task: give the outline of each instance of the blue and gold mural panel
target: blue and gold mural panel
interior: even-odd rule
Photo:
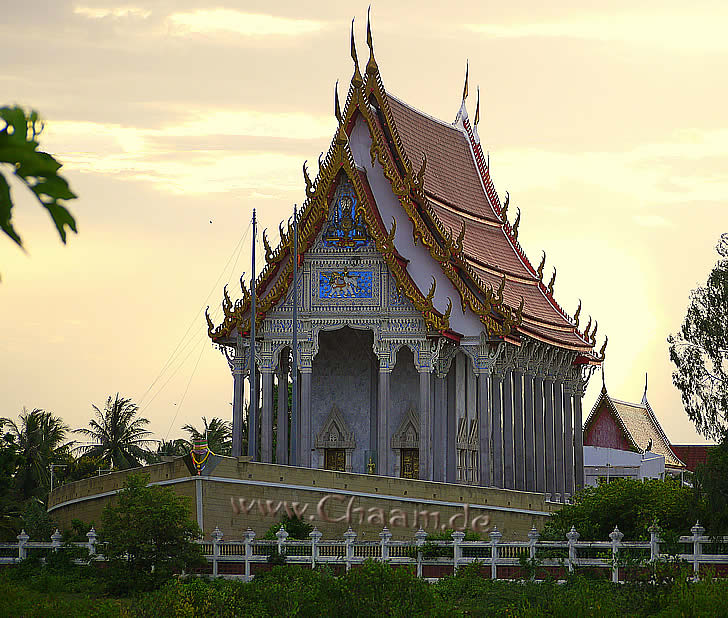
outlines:
[[[331,271],[319,271],[319,298],[328,300],[343,299],[373,299],[373,287],[374,271],[367,271],[331,270]]]

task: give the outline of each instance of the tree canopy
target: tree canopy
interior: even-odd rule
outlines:
[[[721,258],[710,273],[706,285],[695,289],[691,294],[690,302],[685,319],[679,332],[668,337],[670,358],[674,365],[673,383],[680,391],[685,410],[699,432],[708,438],[721,439],[726,431],[728,420],[728,234],[723,233],[717,248]]]
[[[207,439],[208,448],[214,453],[220,455],[230,455],[232,448],[232,431],[230,422],[214,417],[208,422],[205,416],[202,417],[203,425],[201,431],[189,424],[185,425],[182,429],[188,433],[190,437],[190,442],[201,439]]]
[[[31,191],[41,206],[47,210],[51,217],[62,241],[66,243],[66,227],[77,233],[76,220],[66,208],[62,201],[76,198],[66,181],[58,172],[62,166],[52,155],[38,150],[39,144],[37,139],[45,127],[36,111],[27,112],[18,106],[10,107],[0,107],[0,229],[17,244],[22,247],[22,241],[12,222],[12,214],[13,204],[10,185],[1,171],[4,163],[12,170],[12,174]]]
[[[91,444],[78,446],[77,450],[88,456],[98,458],[111,464],[114,468],[123,469],[139,466],[153,458],[153,454],[147,448],[154,443],[149,437],[152,433],[145,428],[149,423],[148,418],[138,417],[139,407],[128,398],[121,398],[118,392],[113,400],[109,395],[103,410],[94,405],[95,418],[90,420],[88,428],[75,429],[75,433],[83,435],[91,440]]]

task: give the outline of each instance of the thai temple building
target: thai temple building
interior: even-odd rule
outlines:
[[[226,355],[233,377],[234,455],[242,455],[243,426],[249,421],[254,441],[249,452],[255,461],[368,474],[531,491],[565,499],[583,485],[582,398],[590,376],[603,360],[607,341],[596,351],[597,323],[579,324],[580,304],[573,318],[560,307],[554,295],[555,275],[544,278],[545,257],[532,264],[518,242],[520,211],[515,218],[495,188],[477,130],[479,109],[471,124],[466,107],[467,76],[461,104],[453,123],[437,120],[386,92],[367,26],[368,61],[361,71],[352,30],[351,51],[354,67],[345,102],[334,101],[338,127],[312,181],[304,164],[305,200],[297,215],[298,244],[295,248],[293,222],[281,223],[277,247],[263,234],[266,265],[255,281],[255,316],[251,316],[251,291],[241,279],[241,298],[233,301],[226,288],[223,301],[224,321],[217,325],[207,316],[209,337]],[[297,313],[297,417],[291,423],[287,397],[274,398],[274,383],[285,394],[291,380],[294,302]],[[251,375],[260,398],[246,418],[243,385]],[[255,371],[250,371],[251,319],[255,318]],[[299,276],[294,286],[294,262]]]

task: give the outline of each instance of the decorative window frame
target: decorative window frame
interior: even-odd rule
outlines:
[[[353,451],[356,447],[356,442],[354,434],[337,406],[333,406],[324,423],[320,432],[316,435],[314,443],[314,448],[318,450],[320,459],[319,468],[323,469],[325,465],[325,453],[326,449],[344,449],[346,458],[345,463],[345,472],[352,472],[352,455]]]
[[[393,435],[390,442],[391,449],[395,452],[394,463],[394,477],[401,477],[401,453],[402,449],[420,449],[420,437],[419,430],[420,422],[418,413],[411,409],[405,414],[397,430]]]

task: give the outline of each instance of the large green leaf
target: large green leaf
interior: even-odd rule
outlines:
[[[62,241],[66,243],[66,228],[70,228],[73,232],[77,232],[75,219],[62,202],[76,197],[63,177],[57,173],[62,166],[52,155],[38,150],[39,145],[36,139],[42,131],[43,126],[37,113],[33,111],[26,113],[21,107],[0,107],[0,119],[5,123],[0,132],[0,164],[4,163],[10,166],[15,176],[31,190],[42,207],[48,211],[57,229]],[[13,205],[7,181],[0,172],[0,229],[22,247],[22,241],[12,225],[12,209]]]

